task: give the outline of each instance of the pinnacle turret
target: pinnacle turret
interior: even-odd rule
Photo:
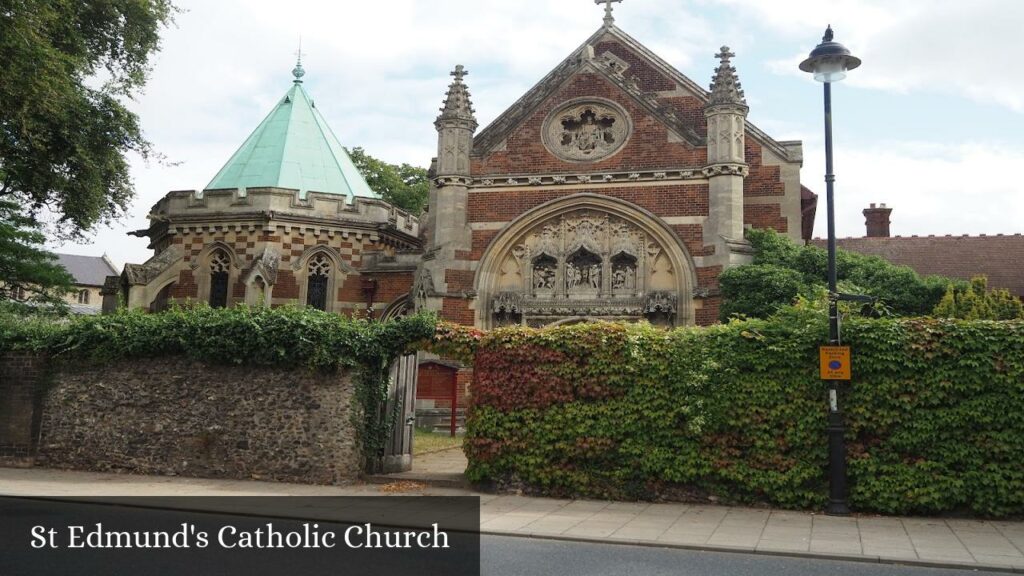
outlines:
[[[478,123],[475,118],[469,91],[463,79],[468,73],[462,65],[457,65],[454,71],[449,74],[454,78],[448,89],[444,103],[441,109],[441,114],[435,123],[439,128],[442,122],[454,120],[471,123],[474,131]]]
[[[737,104],[746,105],[745,97],[734,66],[732,66],[731,59],[736,55],[731,52],[727,46],[723,46],[716,57],[720,59],[720,64],[715,70],[710,89],[709,105],[720,104]]]

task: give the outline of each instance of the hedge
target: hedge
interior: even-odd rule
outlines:
[[[827,499],[826,391],[817,374],[817,346],[826,341],[827,324],[819,314],[791,310],[770,321],[754,320],[706,328],[659,331],[648,326],[599,323],[544,329],[502,328],[485,335],[477,344],[466,445],[469,479],[556,496],[631,499],[714,497],[728,502],[765,503],[787,508],[821,508]],[[841,392],[846,414],[851,506],[858,510],[897,514],[955,512],[1000,516],[1024,513],[1024,322],[965,321],[922,319],[863,319],[843,323],[844,343],[852,345],[854,381]]]
[[[25,350],[45,354],[56,362],[97,362],[181,355],[208,363],[302,368],[326,371],[347,368],[355,373],[357,411],[365,460],[371,471],[393,424],[394,414],[383,414],[379,408],[387,398],[388,372],[392,360],[418,342],[431,337],[435,332],[436,319],[429,315],[409,316],[386,322],[372,322],[298,307],[213,309],[201,306],[151,314],[135,311],[99,316],[81,316],[62,320],[49,317],[0,313],[0,353],[11,350]]]

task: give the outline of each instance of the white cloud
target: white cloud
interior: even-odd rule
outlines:
[[[203,187],[289,87],[297,40],[302,34],[307,87],[341,141],[390,161],[427,165],[437,143],[433,122],[455,64],[464,63],[481,125],[486,125],[600,26],[602,12],[591,0],[390,0],[386,2],[329,2],[310,0],[230,0],[211,2],[193,0],[168,32],[149,84],[136,106],[148,136],[176,167],[132,165],[139,195],[128,219],[113,229],[99,231],[92,246],[64,246],[63,251],[98,254],[107,251],[117,262],[142,262],[150,255],[145,239],[127,238],[124,232],[145,227],[148,208],[170,190]],[[1024,75],[1014,74],[1014,60],[1024,54],[1023,3],[1016,0],[933,1],[915,0],[634,0],[615,7],[618,25],[702,85],[710,79],[718,46],[728,44],[744,56],[740,74],[757,61],[755,51],[765,44],[765,27],[786,38],[796,61],[814,47],[826,22],[835,25],[838,37],[866,61],[849,82],[892,91],[940,90],[1023,111]],[[894,231],[905,233],[1009,232],[1014,215],[1024,211],[1007,171],[1024,161],[1024,146],[1001,148],[984,143],[934,147],[894,143],[871,150],[841,150],[838,157],[840,234],[862,235],[860,211],[869,201],[894,204]],[[820,193],[820,138],[816,131],[806,138],[804,181]],[[781,140],[802,136],[797,131],[771,118],[772,112],[758,108],[753,113],[759,124]],[[723,6],[731,13],[729,19],[714,16]],[[785,62],[786,72],[796,74],[794,62]],[[759,94],[749,93],[750,103],[757,104]],[[970,211],[961,207],[971,197]]]
[[[1024,164],[1024,148],[974,142],[952,145],[915,141],[881,141],[869,149],[844,147],[836,153],[836,203],[837,237],[865,236],[865,225],[861,211],[871,203],[885,203],[894,209],[892,216],[892,235],[992,234],[1021,232],[1019,218],[1024,212],[1024,197],[1016,180],[1007,177],[1007,170]],[[820,195],[814,236],[824,237],[827,231],[823,175],[824,158],[818,151],[805,158],[802,180]],[[815,145],[812,150],[819,151],[821,146]]]
[[[801,39],[801,50],[789,58],[768,64],[773,72],[790,75],[800,74],[796,66],[814,46],[824,25],[831,23],[836,31],[836,38],[864,60],[864,66],[849,76],[852,85],[901,93],[924,91],[956,94],[983,103],[1000,105],[1024,114],[1024,75],[1017,73],[1017,60],[1024,52],[1024,3],[1017,0],[842,0],[823,1],[819,0],[714,0],[737,9],[737,13],[749,16],[756,22],[792,39]]]

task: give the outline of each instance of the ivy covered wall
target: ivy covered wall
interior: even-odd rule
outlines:
[[[710,498],[730,502],[764,502],[788,508],[820,508],[827,497],[826,391],[817,374],[817,347],[827,340],[827,323],[819,311],[792,309],[771,319],[665,332],[646,327],[598,323],[538,330],[520,328],[500,329],[484,335],[457,332],[442,326],[437,347],[457,353],[475,349],[474,376],[466,446],[470,480],[552,495],[615,498]],[[857,510],[904,514],[961,511],[996,516],[1024,513],[1024,322],[887,319],[849,321],[843,325],[844,343],[853,346],[853,383],[842,392],[846,412],[851,505]]]

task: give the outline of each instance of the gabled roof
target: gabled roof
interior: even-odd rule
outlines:
[[[937,275],[968,280],[977,275],[983,274],[988,277],[990,288],[1007,289],[1016,296],[1024,297],[1024,268],[1020,267],[1024,259],[1024,238],[1021,234],[1009,235],[1000,234],[976,236],[936,236],[837,238],[837,247],[863,254],[879,256],[895,264],[906,265],[922,275]],[[823,247],[827,242],[822,239],[814,239],[813,244]]]
[[[106,256],[86,256],[56,253],[58,263],[68,271],[74,279],[75,285],[98,286],[103,286],[107,276],[120,274]]]
[[[368,185],[302,86],[303,71],[300,63],[293,72],[295,79],[291,88],[206,187],[206,189],[226,189],[260,187],[272,187],[298,189],[303,196],[309,191],[321,192],[348,196],[379,197]]]
[[[555,92],[573,75],[586,67],[596,70],[635,98],[671,129],[692,145],[697,146],[704,144],[704,138],[696,134],[692,126],[688,126],[667,107],[663,107],[654,93],[643,93],[631,80],[618,73],[614,65],[602,61],[589,51],[604,38],[614,39],[646,61],[658,71],[663,74],[704,103],[709,101],[711,94],[612,23],[600,28],[568,57],[479,133],[474,138],[474,154],[486,154],[501,143],[551,95]],[[748,121],[746,125],[747,134],[763,146],[769,148],[784,159],[791,159],[789,150]]]

